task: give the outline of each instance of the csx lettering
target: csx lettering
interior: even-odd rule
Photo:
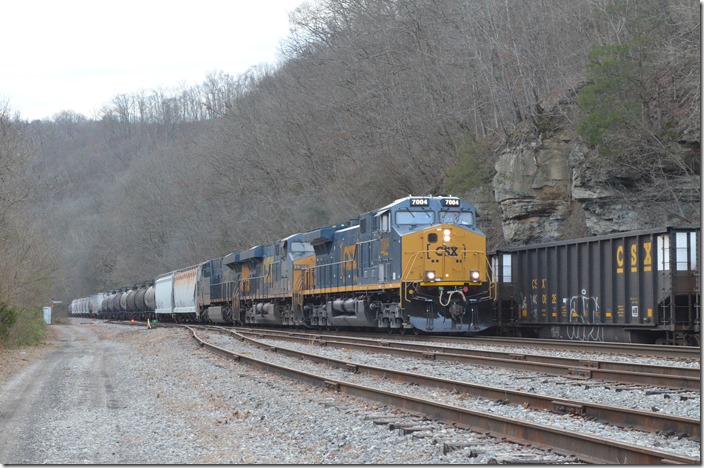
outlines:
[[[388,257],[389,255],[389,248],[390,242],[388,237],[382,237],[380,240],[380,255]]]
[[[648,272],[652,271],[652,242],[644,242],[642,245],[642,263],[643,271]],[[639,244],[631,244],[629,247],[628,262],[630,265],[630,271],[636,273],[639,269]],[[623,245],[619,245],[616,250],[616,273],[624,273],[624,269],[626,261],[625,249]]]
[[[638,257],[637,252],[638,246],[634,243],[631,247],[630,258],[630,262],[631,266],[636,266],[638,262]]]
[[[356,250],[356,244],[354,245],[347,246],[343,248],[343,260],[346,270],[349,271],[356,269],[356,262],[355,258]]]
[[[436,254],[439,256],[445,256],[454,257],[458,256],[457,249],[459,248],[455,247],[444,246],[440,246],[436,248]]]

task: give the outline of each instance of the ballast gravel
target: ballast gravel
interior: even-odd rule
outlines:
[[[676,415],[699,418],[700,396],[698,392],[679,392],[666,389],[650,389],[630,387],[624,393],[623,386],[579,382],[527,372],[511,371],[457,363],[435,362],[428,364],[418,359],[366,352],[354,352],[350,350],[295,343],[278,340],[258,340],[271,346],[287,348],[340,360],[427,375],[566,398],[577,399],[616,406],[666,412]],[[700,456],[701,447],[699,441],[691,440],[678,434],[655,434],[632,430],[564,415],[485,400],[434,388],[419,387],[361,374],[354,374],[342,369],[336,369],[267,351],[218,333],[204,333],[209,341],[227,350],[249,354],[253,357],[287,367],[306,370],[326,377],[411,395],[461,407],[497,414],[514,419],[529,421],[602,437],[608,437],[613,440],[693,457]]]
[[[40,436],[33,439],[32,459],[0,461],[36,464],[488,464],[498,463],[543,464],[578,463],[576,459],[436,423],[380,404],[313,387],[218,356],[198,347],[188,331],[179,328],[128,326],[81,319],[80,326],[99,338],[101,358],[109,362],[110,375],[101,375],[101,395],[89,380],[76,396],[64,392],[62,382],[57,382],[55,410],[41,418]],[[604,395],[593,393],[598,386],[546,376],[474,366],[429,363],[413,359],[302,345],[308,352],[375,365],[546,394],[562,391],[565,397],[592,398],[616,405],[625,404],[658,406],[658,410],[687,416],[699,411],[699,393],[665,391],[646,395],[639,389],[606,390]],[[699,457],[700,443],[683,437],[646,434],[564,416],[429,389],[364,377],[272,353],[221,334],[202,332],[209,340],[227,349],[276,363],[350,381],[363,378],[365,383],[398,392],[402,391],[480,410],[598,433],[602,431],[617,440],[649,444],[657,449]],[[95,367],[93,355],[67,361],[67,377]],[[389,427],[393,421],[422,426],[423,430],[411,433]],[[76,405],[77,399],[87,397],[106,402],[102,405]],[[297,348],[297,344],[271,341],[278,347]]]
[[[585,381],[536,373],[443,361],[434,361],[430,362],[412,358],[381,353],[353,352],[349,350],[280,340],[267,339],[258,341],[269,345],[317,355],[344,361],[353,361],[357,363],[472,383],[551,396],[557,398],[573,399],[588,402],[648,411],[652,411],[699,419],[701,408],[700,392],[617,384],[605,382]],[[632,357],[629,362],[645,364],[662,365],[660,361],[650,358],[636,359]],[[232,338],[213,333],[207,335],[215,342],[226,343]],[[526,349],[514,348],[503,352],[526,354]],[[547,352],[543,355],[566,357],[564,353]],[[614,359],[614,356],[602,355],[601,360]],[[692,363],[687,363],[685,367],[692,367]]]
[[[414,419],[409,415],[384,406],[303,384],[220,357],[199,348],[186,330],[162,327],[150,329],[98,322],[82,325],[98,335],[109,351],[112,374],[109,380],[113,389],[106,408],[80,412],[59,401],[56,416],[48,417],[42,431],[43,444],[33,451],[42,457],[27,463],[74,464],[401,464],[576,463],[573,458],[501,441],[481,435],[416,419],[431,428],[428,432],[405,435],[379,422]],[[70,363],[75,373],[80,360]]]

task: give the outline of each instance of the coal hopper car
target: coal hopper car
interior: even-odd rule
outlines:
[[[638,231],[505,249],[495,252],[491,257],[495,286],[495,308],[498,328],[504,334],[521,336],[575,340],[698,345],[700,341],[700,227],[666,228]]]

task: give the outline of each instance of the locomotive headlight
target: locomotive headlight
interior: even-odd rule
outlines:
[[[472,280],[473,281],[479,281],[480,277],[480,272],[476,270],[472,270],[471,272],[470,270],[470,277]]]
[[[444,242],[450,242],[451,240],[451,230],[449,229],[444,229],[443,232],[443,238]]]
[[[436,275],[435,271],[433,270],[428,270],[426,271],[425,272],[425,278],[430,281],[432,281],[435,279]]]

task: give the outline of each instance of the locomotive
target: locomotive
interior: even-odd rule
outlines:
[[[476,208],[458,198],[437,196],[408,196],[383,207],[363,214],[347,222],[292,235],[268,245],[258,245],[246,251],[233,253],[160,275],[150,283],[74,300],[70,306],[70,314],[115,318],[152,318],[184,322],[292,326],[339,329],[352,328],[406,332],[473,333],[485,330],[493,325],[485,236],[476,224]]]

